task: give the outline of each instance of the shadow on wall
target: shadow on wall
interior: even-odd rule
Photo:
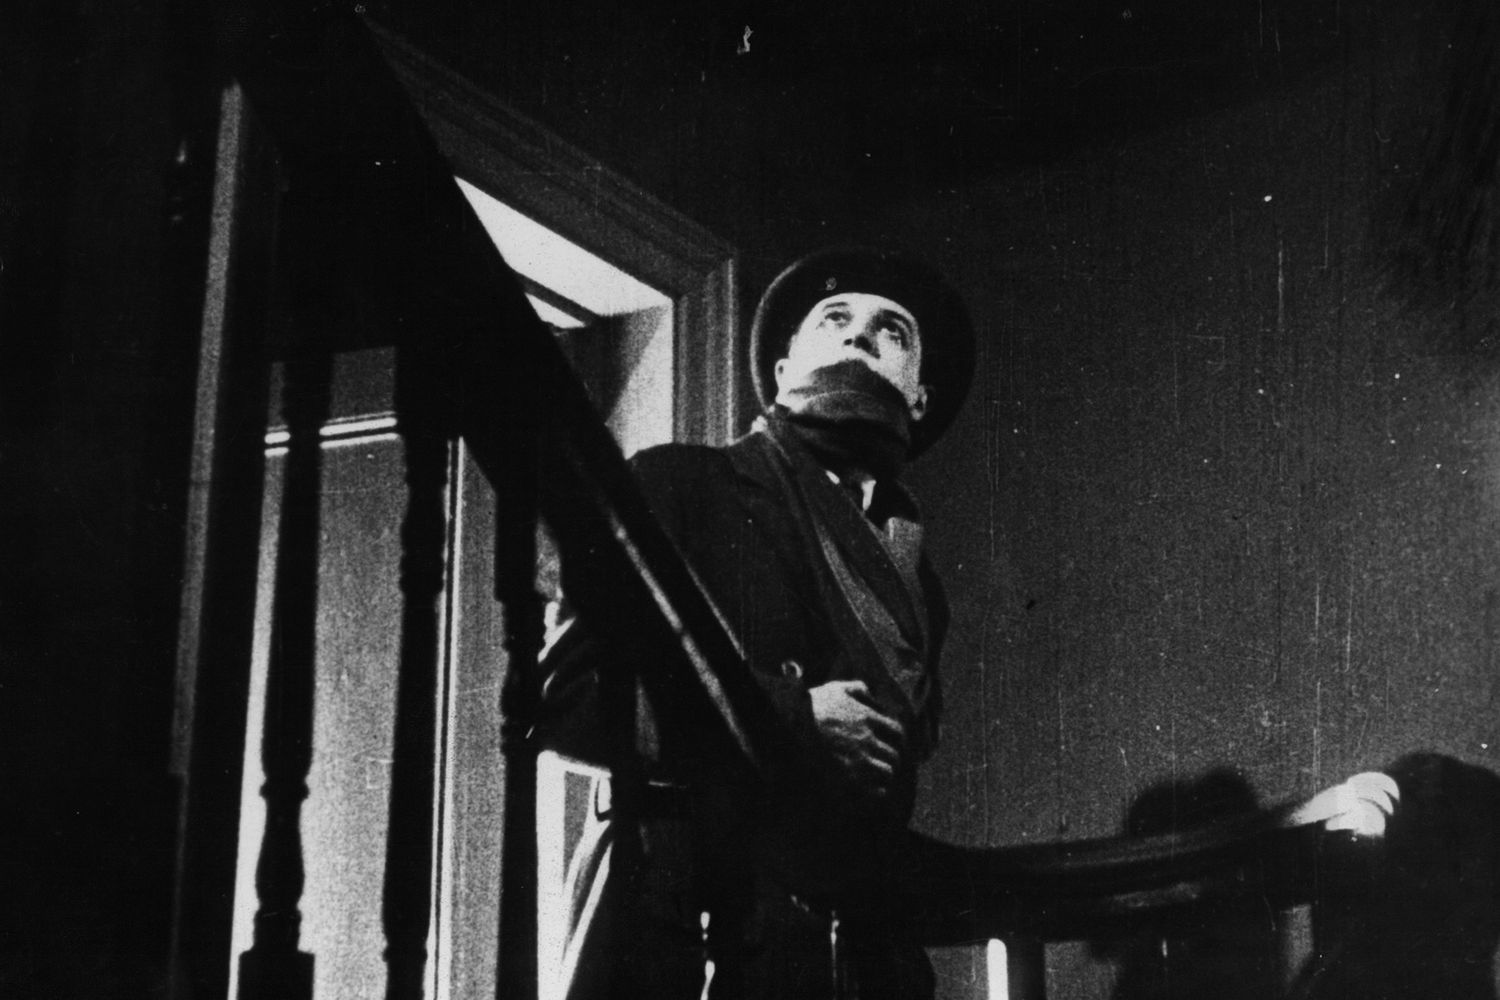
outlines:
[[[1176,907],[1132,924],[1126,932],[1093,942],[1094,955],[1120,964],[1113,1000],[1167,1000],[1173,998],[1214,998],[1218,1000],[1259,1000],[1277,995],[1279,935],[1274,915],[1253,895]],[[1163,834],[1254,814],[1260,809],[1254,792],[1243,778],[1227,770],[1215,770],[1194,781],[1156,784],[1139,795],[1129,808],[1124,832],[1131,837]]]
[[[1322,866],[1312,911],[1313,953],[1285,992],[1281,985],[1281,917],[1257,895],[1174,907],[1091,945],[1096,956],[1119,964],[1113,1000],[1233,1000],[1287,996],[1289,1000],[1497,1000],[1495,962],[1500,935],[1500,777],[1486,769],[1434,754],[1413,754],[1384,769],[1400,786],[1401,798],[1374,866]],[[1160,834],[1252,814],[1260,807],[1249,784],[1229,770],[1215,770],[1195,780],[1151,786],[1132,803],[1125,824],[1128,836]]]

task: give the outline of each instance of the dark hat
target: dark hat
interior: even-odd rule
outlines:
[[[948,428],[959,412],[972,379],[975,351],[973,326],[960,296],[934,268],[903,252],[852,246],[819,250],[793,263],[772,282],[759,302],[753,321],[750,346],[755,388],[762,405],[770,405],[777,393],[774,372],[776,362],[786,356],[787,343],[815,304],[830,296],[846,292],[877,294],[902,304],[917,319],[922,345],[921,381],[932,388],[927,413],[913,425],[912,458],[922,453]]]

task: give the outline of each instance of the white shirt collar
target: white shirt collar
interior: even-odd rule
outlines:
[[[876,484],[876,479],[870,478],[862,481],[858,484],[861,492],[861,506],[863,511],[868,511],[871,505]],[[825,470],[830,480],[837,485],[844,486],[848,484],[831,471]]]

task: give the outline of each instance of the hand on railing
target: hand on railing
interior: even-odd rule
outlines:
[[[1400,798],[1400,789],[1389,775],[1379,772],[1363,772],[1353,776],[1340,785],[1327,789],[1293,808],[1286,817],[1285,826],[1303,826],[1321,822],[1326,831],[1348,830],[1356,836],[1377,837],[1384,835],[1387,817],[1392,815]]]
[[[1087,938],[1105,921],[1138,917],[1155,909],[1252,892],[1281,906],[1305,902],[1316,884],[1310,875],[1320,849],[1343,850],[1337,842],[1320,842],[1320,833],[1345,830],[1364,840],[1382,836],[1402,794],[1395,780],[1385,773],[1365,772],[1302,801],[1194,827],[1159,834],[1001,847],[960,847],[913,834],[910,853],[916,874],[911,890],[923,937],[931,943],[969,942],[1019,932],[1051,941]]]

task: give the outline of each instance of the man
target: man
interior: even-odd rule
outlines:
[[[894,876],[905,863],[917,768],[936,746],[940,697],[936,665],[948,615],[940,586],[921,550],[921,515],[897,479],[905,463],[925,451],[958,414],[973,366],[973,330],[959,297],[937,273],[907,255],[844,247],[814,254],[792,265],[773,282],[758,306],[750,339],[756,388],[766,408],[748,435],[724,449],[674,445],[645,451],[632,460],[647,501],[739,639],[771,718],[769,780],[752,789],[729,784],[693,737],[695,720],[669,695],[644,684],[638,697],[636,746],[645,773],[636,816],[627,832],[617,828],[607,787],[601,787],[575,872],[575,912],[564,970],[569,996],[690,997],[713,997],[931,996],[932,970],[904,922]],[[597,665],[612,656],[633,658],[645,673],[654,654],[571,622],[546,652],[546,739],[561,752],[603,759],[596,724]]]

